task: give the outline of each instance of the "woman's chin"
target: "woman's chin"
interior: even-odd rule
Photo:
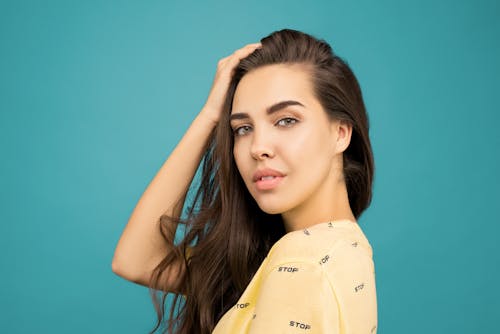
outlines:
[[[258,203],[260,209],[264,212],[268,214],[280,214],[286,211],[286,208],[281,205],[272,205],[269,203]]]

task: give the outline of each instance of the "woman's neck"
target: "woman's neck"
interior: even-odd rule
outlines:
[[[356,223],[356,219],[349,205],[347,189],[344,182],[339,182],[333,187],[327,187],[327,191],[318,192],[305,203],[286,212],[282,213],[283,222],[287,233],[293,231],[303,229],[316,224],[329,221],[340,220],[350,220]]]

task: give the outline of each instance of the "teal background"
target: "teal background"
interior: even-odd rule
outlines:
[[[154,325],[156,317],[147,289],[116,276],[110,269],[115,246],[138,199],[205,102],[220,58],[281,28],[299,29],[327,40],[338,54],[348,61],[361,84],[371,123],[371,136],[376,162],[373,204],[358,221],[372,244],[376,267],[379,325],[378,333],[488,333],[496,331],[500,309],[498,282],[500,277],[498,208],[500,179],[498,97],[500,68],[500,4],[496,1],[232,1],[192,2],[170,1],[0,1],[0,190],[0,242],[1,246],[0,331],[6,333],[147,333]]]

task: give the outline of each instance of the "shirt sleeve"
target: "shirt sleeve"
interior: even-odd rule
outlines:
[[[337,299],[338,306],[340,311],[341,327],[341,333],[363,333],[376,334],[377,330],[377,305],[375,275],[375,270],[371,252],[369,252],[357,242],[351,242],[344,240],[339,242],[338,247],[334,248],[330,254],[330,258],[323,265],[323,267]]]
[[[376,334],[377,326],[377,312],[375,282],[373,261],[370,255],[356,243],[350,243],[346,241],[338,244],[329,252],[321,256],[316,263],[308,261],[285,262],[273,267],[263,279],[250,328],[249,333],[309,333],[356,334],[360,333],[371,334]]]
[[[299,333],[318,334],[323,333],[340,334],[338,305],[334,294],[323,270],[319,264],[304,262],[287,262],[272,268],[263,279],[248,333],[254,334],[261,333]]]

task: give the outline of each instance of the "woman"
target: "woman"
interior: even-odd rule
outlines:
[[[250,44],[219,61],[213,85],[206,103],[184,136],[139,200],[118,244],[113,261],[113,271],[124,278],[150,287],[158,317],[157,330],[164,319],[163,305],[168,292],[175,293],[166,330],[171,333],[374,333],[377,327],[375,274],[371,246],[356,221],[371,202],[374,162],[368,133],[369,125],[359,85],[348,65],[334,54],[326,42],[296,30],[284,29],[262,39],[260,43]],[[190,184],[203,157],[202,178],[186,219],[180,218]],[[185,224],[185,235],[179,243],[173,243],[178,223]],[[161,302],[154,290],[163,290]]]

